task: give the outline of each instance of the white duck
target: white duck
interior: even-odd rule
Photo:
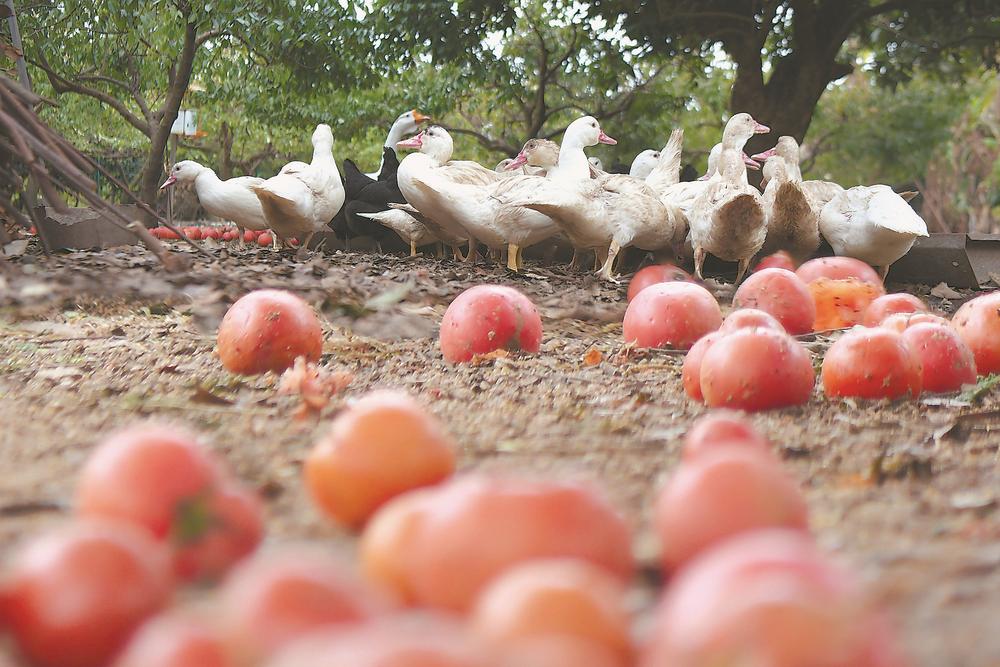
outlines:
[[[183,184],[193,183],[195,191],[201,205],[208,214],[233,222],[239,230],[239,245],[245,247],[243,232],[248,229],[257,231],[267,229],[268,225],[260,203],[250,186],[263,183],[265,179],[247,176],[221,180],[212,169],[190,160],[185,160],[176,163],[172,168],[167,179],[161,186],[161,191],[178,183]],[[278,247],[276,237],[274,247]]]
[[[881,277],[885,279],[890,266],[909,251],[917,238],[929,236],[926,223],[909,205],[904,198],[885,185],[853,187],[834,196],[822,209],[819,222],[820,231],[830,244],[836,254],[856,258],[879,268]]]
[[[433,193],[424,193],[435,200],[437,207],[445,210],[448,216],[459,223],[474,239],[497,251],[506,246],[508,251],[508,268],[517,272],[523,264],[520,259],[521,249],[539,242],[556,234],[559,230],[555,223],[545,215],[528,209],[502,203],[503,193],[520,179],[531,178],[522,174],[508,173],[504,177],[487,184],[466,182],[438,178],[431,183]],[[515,161],[515,168],[521,164],[545,167],[554,166],[558,154],[547,146],[552,143],[532,139]]]
[[[646,149],[638,154],[634,159],[630,167],[629,176],[643,180],[650,174],[655,166],[659,163],[661,152],[653,149]]]
[[[292,237],[301,237],[302,247],[306,247],[314,234],[327,225],[339,211],[345,201],[345,193],[340,175],[332,154],[333,135],[329,125],[319,124],[313,134],[312,141],[314,151],[311,164],[292,167],[287,166],[277,175],[261,183],[251,185],[250,189],[257,195],[269,226],[283,242]]]
[[[680,182],[681,163],[684,133],[682,129],[675,129],[661,152],[660,159],[645,181],[659,194],[662,202],[669,207],[674,207],[680,211],[680,221],[676,228],[674,246],[680,256],[693,257],[693,251],[688,231],[690,227],[688,216],[696,199],[707,190],[709,178],[717,174],[719,157],[723,147],[721,141],[711,149],[708,159],[708,166],[706,174],[694,182]],[[761,166],[741,152],[745,167],[758,170]],[[745,168],[741,174],[741,184],[745,186],[749,184]],[[746,119],[738,118],[733,124],[738,127]],[[764,126],[755,123],[755,131],[759,132]]]
[[[412,256],[416,256],[416,247],[439,241],[449,244],[460,243],[461,239],[450,239],[445,231],[424,216],[412,206],[390,204],[390,209],[382,212],[358,214],[364,217],[374,220],[395,231],[402,239],[410,244]],[[526,143],[523,149],[516,158],[509,158],[501,161],[494,170],[509,176],[528,168],[544,172],[545,168],[555,164],[558,158],[559,146],[553,142],[540,139],[533,139]],[[508,265],[514,272],[523,266],[519,246],[508,246]]]
[[[818,211],[814,207],[802,187],[801,180],[796,178],[796,173],[779,154],[768,156],[763,169],[763,176],[767,184],[762,198],[767,219],[767,235],[761,252],[767,255],[784,249],[799,262],[809,258],[816,250],[820,244]]]
[[[719,154],[718,172],[707,181],[705,191],[694,200],[689,217],[691,242],[693,247],[696,275],[701,279],[704,259],[709,253],[721,259],[738,263],[736,281],[737,285],[746,272],[751,259],[763,246],[766,234],[766,218],[760,193],[754,188],[746,184],[746,168],[742,146],[736,146],[739,142],[730,137]]]
[[[595,171],[599,173],[604,172],[603,164],[601,160],[597,157],[589,157],[588,161]]]
[[[412,109],[401,114],[397,117],[391,126],[384,143],[382,147],[388,147],[398,154],[396,147],[398,142],[402,140],[407,136],[418,132],[420,123],[431,120],[431,117],[423,114],[416,109]],[[365,174],[370,177],[377,180],[382,170],[384,163],[384,155],[380,160],[379,168],[376,172]]]
[[[535,138],[527,141],[515,158],[511,159],[506,167],[506,172],[515,172],[519,170],[527,175],[546,176],[549,170],[555,167],[558,163],[560,148],[559,144],[550,140]]]
[[[495,219],[494,223],[507,243],[507,267],[512,271],[517,272],[524,267],[522,252],[523,248],[528,247],[556,235],[559,231],[558,225],[549,217],[536,211],[503,203],[507,193],[512,188],[517,187],[518,178],[517,174],[512,178],[498,182],[487,188],[489,200]],[[560,148],[558,144],[549,140],[536,138],[527,141],[508,169],[523,169],[528,175],[543,176],[558,163]]]
[[[775,147],[764,152],[753,156],[754,160],[764,162],[773,155],[781,157],[786,163],[790,176],[801,183],[802,189],[809,198],[818,215],[825,204],[838,194],[844,192],[844,188],[837,183],[819,180],[803,180],[800,168],[800,146],[793,136],[780,136]]]
[[[429,229],[425,219],[416,210],[410,211],[397,208],[390,208],[384,211],[369,213],[358,212],[357,215],[375,221],[396,232],[402,240],[409,244],[411,258],[416,256],[418,247],[438,242],[442,240]]]
[[[696,199],[707,190],[709,179],[687,182],[679,182],[680,156],[668,155],[666,149],[662,152],[660,162],[645,180],[660,196],[662,200],[678,207],[688,216]],[[724,129],[722,143],[712,150],[717,155],[726,147],[738,150],[745,166],[752,169],[759,168],[758,164],[742,153],[746,144],[753,135],[769,132],[769,128],[754,120],[750,114],[740,112],[731,117]],[[710,153],[708,175],[710,179],[716,173],[715,164],[717,160]],[[742,184],[748,184],[745,168],[738,173]]]
[[[413,138],[396,143],[399,148],[419,149],[417,153],[408,154],[401,162],[397,172],[397,182],[401,192],[409,204],[440,229],[440,233],[432,229],[443,240],[450,244],[458,257],[457,245],[468,241],[469,251],[465,261],[475,262],[477,240],[471,231],[465,228],[462,216],[449,197],[450,188],[455,184],[489,185],[507,177],[471,161],[452,161],[453,141],[449,133],[439,126],[431,126]],[[499,246],[503,243],[492,237],[491,241]]]
[[[557,167],[550,171],[550,177],[543,179],[526,177],[509,186],[503,196],[508,203],[526,207],[546,214],[554,220],[578,250],[593,249],[600,258],[607,249],[599,274],[602,278],[612,280],[613,266],[619,251],[630,246],[655,251],[671,247],[679,214],[662,203],[646,184],[627,175],[603,174],[594,179],[589,178],[590,166],[583,149],[600,143],[617,143],[602,131],[595,118],[587,116],[574,121],[566,130]]]

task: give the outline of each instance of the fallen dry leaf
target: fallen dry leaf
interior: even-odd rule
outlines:
[[[930,290],[930,294],[936,298],[949,299],[949,300],[962,298],[961,294],[953,289],[945,282],[941,282]]]
[[[597,366],[603,361],[603,353],[598,348],[591,347],[583,357],[583,363],[587,366]]]
[[[286,370],[279,380],[278,395],[291,395],[298,394],[303,401],[295,415],[296,419],[304,419],[312,415],[318,415],[334,396],[343,391],[354,379],[353,374],[347,371],[330,372],[319,368],[316,364],[308,362],[304,357],[298,357],[293,367]]]
[[[501,348],[485,354],[478,354],[473,356],[470,363],[473,365],[478,365],[487,364],[498,359],[505,359],[511,356],[508,350]]]

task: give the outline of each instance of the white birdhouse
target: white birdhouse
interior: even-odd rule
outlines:
[[[171,129],[171,134],[180,136],[191,137],[198,135],[197,118],[197,111],[180,109]]]

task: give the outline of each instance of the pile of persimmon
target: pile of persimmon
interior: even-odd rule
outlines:
[[[739,309],[732,312],[717,330],[699,339],[685,357],[682,372],[683,385],[689,397],[713,407],[727,407],[755,411],[798,405],[808,402],[813,389],[815,377],[809,353],[797,340],[789,335],[779,321],[765,311],[753,309]],[[780,269],[768,269],[754,276],[763,276],[769,271],[784,271]]]
[[[186,238],[193,241],[211,239],[226,242],[240,240],[241,234],[236,227],[225,227],[205,225],[201,226],[186,226],[180,229]],[[273,233],[268,230],[251,230],[247,229],[242,232],[243,243],[265,247],[271,246],[273,242]],[[164,227],[154,227],[149,230],[154,237],[164,240],[177,240],[181,237],[171,229]],[[294,247],[299,244],[298,240],[292,238],[290,242]]]
[[[99,667],[110,664],[136,631],[148,619],[170,604],[175,587],[185,582],[210,582],[220,579],[235,564],[256,550],[264,531],[263,506],[255,494],[231,474],[226,465],[192,434],[173,424],[143,423],[110,436],[94,450],[78,477],[74,519],[65,525],[29,539],[11,558],[0,578],[0,628],[6,625],[27,664],[39,667]]]
[[[967,302],[952,321],[929,312],[926,303],[911,294],[886,294],[878,275],[867,265],[851,258],[835,257],[810,260],[794,271],[774,266],[786,263],[783,257],[774,257],[764,268],[760,267],[735,291],[732,311],[719,326],[713,310],[686,307],[707,332],[692,345],[669,330],[690,328],[691,315],[682,318],[680,301],[674,296],[644,297],[653,290],[698,289],[673,283],[642,288],[628,308],[649,301],[642,326],[665,333],[657,340],[631,335],[640,345],[689,348],[682,370],[683,387],[690,398],[713,407],[730,407],[753,411],[802,404],[809,400],[815,375],[809,353],[790,335],[854,328],[839,334],[821,360],[823,390],[831,398],[890,399],[915,398],[926,392],[955,392],[984,374],[1000,371],[1000,294],[985,295]],[[626,334],[629,338],[629,316],[626,312]],[[700,297],[707,303],[707,292]]]
[[[978,374],[990,372],[988,355],[996,348],[1000,329],[1000,319],[995,316],[996,306],[989,305],[991,296],[980,297],[965,304],[956,315],[954,322],[927,312],[924,304],[914,297],[894,294],[876,298],[863,315],[868,326],[857,326],[843,334],[827,350],[822,363],[822,382],[827,396],[872,399],[916,398],[923,393],[951,393],[976,382]],[[987,322],[969,328],[963,313],[989,312],[992,307],[994,320],[992,334]],[[984,336],[993,335],[992,341],[983,344]],[[980,349],[979,357],[972,349]],[[981,357],[984,365],[978,366]]]
[[[170,424],[141,424],[114,435],[96,448],[79,474],[77,516],[67,525],[29,538],[0,569],[0,619],[26,665],[39,667],[698,667],[759,662],[779,667],[904,667],[889,623],[870,604],[855,577],[823,554],[810,537],[807,508],[799,487],[753,424],[734,413],[716,413],[697,422],[686,435],[680,462],[654,501],[652,531],[661,545],[660,566],[669,576],[653,610],[634,606],[633,530],[597,485],[585,482],[470,473],[454,475],[455,446],[444,428],[415,398],[399,393],[376,392],[350,403],[318,441],[306,464],[305,482],[323,516],[359,533],[359,572],[323,544],[278,544],[257,551],[263,528],[259,502],[200,438]],[[767,316],[747,312],[741,319],[767,323]],[[188,581],[200,584],[198,596],[184,589]]]

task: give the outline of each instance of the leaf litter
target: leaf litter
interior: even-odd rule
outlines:
[[[408,390],[447,424],[460,446],[463,470],[598,479],[636,528],[638,542],[649,541],[650,498],[677,462],[684,431],[705,410],[683,397],[680,355],[639,350],[621,340],[625,286],[608,286],[558,267],[533,266],[530,279],[491,265],[468,266],[447,260],[346,253],[304,256],[206,247],[213,260],[198,259],[187,273],[163,274],[155,257],[139,247],[39,256],[35,248],[6,261],[0,304],[0,469],[17,473],[0,476],[0,554],[26,533],[62,520],[72,495],[72,478],[102,434],[144,417],[189,424],[206,433],[243,478],[266,492],[272,539],[322,539],[349,550],[354,539],[323,522],[311,507],[299,480],[302,459],[344,403],[376,387]],[[1000,569],[977,567],[985,550],[1000,545],[1000,510],[997,506],[1000,390],[994,378],[963,394],[927,404],[826,401],[818,391],[808,406],[754,416],[753,421],[776,443],[793,475],[803,481],[819,541],[888,586],[886,598],[919,665],[986,664],[1000,655],[1000,636],[990,630],[1000,613]],[[265,287],[289,289],[317,307],[324,327],[324,349],[315,372],[350,375],[347,386],[297,381],[265,376],[240,379],[223,371],[214,352],[214,329],[228,305],[248,291]],[[543,313],[543,353],[534,358],[507,351],[477,365],[449,365],[441,359],[435,336],[445,308],[463,289],[482,283],[506,284],[526,292]],[[829,334],[806,340],[815,359],[830,345]],[[881,485],[868,476],[878,458]],[[972,587],[982,595],[961,597],[955,593]],[[908,288],[926,299],[928,288]]]

